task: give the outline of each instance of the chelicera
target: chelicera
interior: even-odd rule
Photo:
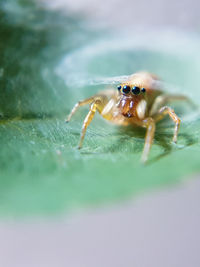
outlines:
[[[170,101],[179,100],[188,100],[187,96],[179,95],[170,95],[163,92],[159,86],[159,79],[154,75],[147,72],[139,72],[130,76],[127,81],[118,85],[116,89],[102,91],[95,95],[82,101],[79,101],[73,108],[66,121],[67,123],[79,107],[89,104],[90,105],[90,109],[83,123],[79,145],[80,149],[82,146],[86,131],[94,116],[97,110],[102,116],[102,117],[111,122],[122,126],[133,125],[140,126],[146,129],[146,133],[144,147],[141,160],[145,163],[147,161],[151,146],[154,138],[156,123],[163,119],[168,114],[175,124],[174,131],[173,140],[176,144],[180,123],[180,119],[171,107],[167,106]]]

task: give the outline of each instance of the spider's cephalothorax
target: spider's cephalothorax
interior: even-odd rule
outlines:
[[[80,149],[87,129],[94,116],[96,111],[97,111],[106,119],[116,124],[125,126],[130,125],[137,125],[146,128],[146,134],[144,148],[142,156],[143,163],[147,160],[151,145],[154,138],[156,123],[161,120],[168,114],[175,123],[173,142],[176,142],[180,123],[180,120],[172,108],[165,105],[170,101],[175,100],[188,100],[187,97],[180,95],[169,95],[160,90],[160,84],[158,78],[154,75],[147,72],[139,72],[129,76],[128,80],[118,86],[118,90],[114,89],[102,91],[98,94],[77,103],[72,110],[66,121],[68,122],[79,107],[88,104],[90,105],[90,110],[84,121],[79,146]]]
[[[144,87],[141,88],[137,86],[129,84],[124,84],[126,85],[120,85],[117,87],[119,92],[119,100],[117,104],[117,106],[119,110],[122,115],[129,118],[133,117],[144,118],[145,116],[147,105],[145,98],[145,94],[146,90]]]

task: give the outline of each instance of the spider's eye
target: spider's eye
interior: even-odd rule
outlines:
[[[144,89],[143,87],[141,90],[142,93],[145,93],[146,91],[145,87]]]
[[[136,95],[138,95],[140,92],[140,88],[136,86],[135,85],[132,89],[132,93]]]
[[[126,85],[125,85],[122,90],[122,91],[124,94],[128,94],[130,91],[130,86]]]
[[[121,89],[121,85],[117,86],[117,88],[120,92]]]

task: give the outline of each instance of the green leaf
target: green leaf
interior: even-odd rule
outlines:
[[[88,129],[82,150],[77,149],[82,124],[84,117],[87,113],[87,108],[81,108],[68,125],[63,121],[70,110],[77,101],[94,94],[98,90],[113,86],[105,83],[114,76],[127,75],[142,69],[147,69],[163,77],[170,85],[168,89],[187,94],[198,103],[200,95],[198,87],[199,82],[198,71],[200,62],[196,37],[186,35],[175,37],[173,33],[169,36],[159,33],[154,34],[155,42],[153,46],[147,42],[148,36],[134,34],[134,38],[126,35],[115,36],[103,30],[96,33],[80,18],[72,18],[56,12],[46,10],[25,1],[5,1],[0,5],[1,15],[0,33],[1,38],[0,49],[1,62],[0,71],[0,135],[1,139],[0,160],[0,212],[4,215],[26,215],[63,212],[87,206],[110,202],[134,196],[162,186],[173,185],[194,174],[200,170],[199,158],[200,148],[199,142],[200,128],[200,122],[197,110],[192,110],[184,102],[176,106],[179,116],[183,118],[177,145],[172,145],[173,124],[166,120],[158,126],[148,164],[144,166],[140,162],[141,153],[143,149],[145,130],[137,128],[121,128],[105,122],[98,113]],[[173,36],[173,42],[169,42]]]

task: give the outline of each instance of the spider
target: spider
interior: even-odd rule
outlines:
[[[91,97],[78,102],[73,108],[66,121],[69,122],[72,116],[77,110],[80,107],[88,104],[90,105],[90,109],[83,123],[80,140],[78,149],[82,147],[83,142],[87,128],[91,122],[97,110],[101,115],[101,116],[112,123],[124,126],[130,125],[134,125],[146,128],[145,142],[141,160],[144,164],[147,161],[151,146],[154,138],[156,123],[163,119],[168,114],[175,124],[173,138],[173,142],[177,143],[177,137],[180,125],[180,119],[176,114],[172,108],[166,105],[168,102],[176,100],[184,100],[188,101],[188,97],[181,95],[174,95],[166,94],[161,90],[159,80],[156,75],[144,71],[142,72],[138,72],[132,75],[124,82],[118,85],[116,90],[113,89],[101,91],[97,94]]]

